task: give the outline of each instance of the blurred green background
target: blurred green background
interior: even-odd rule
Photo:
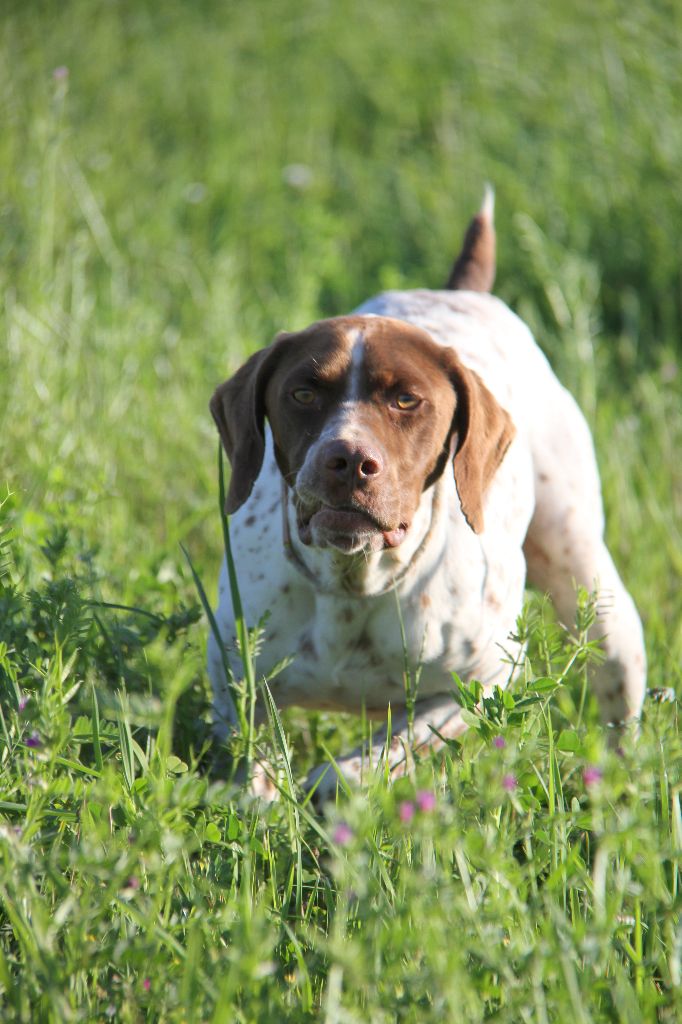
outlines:
[[[597,434],[615,555],[651,623],[678,627],[676,574],[680,571],[680,403],[679,352],[682,129],[682,6],[659,1],[642,6],[611,2],[445,3],[422,0],[251,3],[126,0],[34,1],[3,5],[0,92],[2,98],[0,236],[0,470],[28,536],[47,516],[65,516],[100,553],[118,595],[187,579],[177,542],[185,539],[211,584],[221,541],[215,506],[215,435],[206,406],[213,387],[276,331],[345,311],[385,286],[440,286],[486,180],[496,187],[499,248],[498,293],[529,321],[565,383],[577,394]]]

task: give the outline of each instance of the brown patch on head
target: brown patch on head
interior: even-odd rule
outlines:
[[[320,332],[318,324],[299,334],[279,334],[269,347],[256,353],[228,380],[216,389],[210,403],[210,408],[232,468],[232,474],[226,501],[226,511],[230,514],[237,510],[248,498],[261,469],[265,448],[264,423],[266,412],[266,395],[276,374],[280,382],[295,365],[305,362],[312,368],[320,361],[327,376],[333,376],[340,353],[338,340],[333,329]],[[345,365],[350,359],[346,353]],[[281,402],[281,395],[274,401]]]
[[[420,597],[420,604],[422,608],[428,608],[431,604],[431,600],[428,594],[422,593]]]
[[[387,318],[371,318],[363,328],[364,353],[357,416],[363,435],[371,438],[382,456],[384,470],[366,488],[366,502],[376,518],[392,528],[411,523],[424,490],[440,476],[448,461],[450,437],[456,400],[448,370],[443,364],[443,351],[424,330],[413,325]]]
[[[344,392],[351,361],[352,344],[345,321],[356,318],[338,318],[319,322],[298,333],[280,336],[279,344],[286,349],[266,386],[265,405],[272,428],[277,463],[284,478],[291,481],[304,461],[309,445],[320,433],[329,414],[339,403]],[[300,401],[301,396],[310,397],[310,401]]]

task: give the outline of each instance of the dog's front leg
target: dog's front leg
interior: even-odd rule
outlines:
[[[369,780],[380,764],[387,764],[392,775],[401,775],[406,771],[408,760],[413,750],[419,750],[428,746],[437,748],[443,745],[436,732],[444,739],[454,739],[463,733],[467,727],[461,716],[461,708],[451,695],[440,695],[432,698],[417,701],[410,729],[406,708],[401,708],[391,715],[391,734],[389,739],[387,725],[383,726],[373,735],[371,747],[365,746],[337,759],[335,764],[323,764],[311,772],[306,782],[307,789],[315,788],[314,799],[320,805],[335,797],[337,788],[343,789],[343,784],[339,779],[339,773],[350,786]]]

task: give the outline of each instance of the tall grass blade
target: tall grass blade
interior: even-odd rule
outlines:
[[[293,821],[290,832],[296,855],[296,911],[300,915],[302,904],[302,881],[303,877],[301,832],[299,808],[295,792],[295,786],[288,746],[280,716],[266,679],[262,678],[261,687],[266,706],[268,716],[276,745],[285,775],[286,783],[285,790],[290,798],[288,805]]]
[[[228,573],[235,627],[246,684],[248,709],[248,720],[245,732],[247,770],[250,774],[254,753],[256,686],[255,666],[252,657],[248,627],[245,621],[232,550],[229,525],[229,517],[225,511],[225,486],[224,461],[222,445],[218,444],[219,507],[222,528],[225,556]]]
[[[235,689],[234,679],[230,668],[222,638],[211,606],[199,576],[195,569],[187,549],[181,544],[181,549],[186,559],[203,608],[213,635],[221,653],[221,660],[227,686],[227,696],[231,703],[230,712],[233,716],[233,721],[239,723],[242,735],[246,736],[248,729],[245,717],[240,712],[241,703]]]

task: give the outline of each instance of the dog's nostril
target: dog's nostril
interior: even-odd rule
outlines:
[[[359,469],[360,476],[367,477],[377,475],[381,470],[381,466],[377,460],[370,458],[366,458],[361,462]]]
[[[320,468],[328,475],[328,479],[349,484],[357,485],[372,479],[380,474],[383,468],[383,461],[380,454],[368,445],[358,445],[339,440],[329,444],[322,454]]]

